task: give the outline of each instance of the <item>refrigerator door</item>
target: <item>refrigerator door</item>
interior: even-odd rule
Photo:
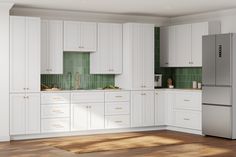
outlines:
[[[203,120],[202,125],[202,130],[204,135],[208,135],[221,137],[228,138],[232,138],[232,134],[231,119],[231,113],[232,107],[228,106],[221,106],[207,105],[203,105],[203,111],[202,116]]]
[[[202,54],[202,75],[203,85],[215,85],[216,81],[215,76],[215,68],[216,62],[215,64],[216,45],[215,47],[216,41],[216,37],[215,35],[211,35],[209,36],[203,36],[202,41],[202,49],[203,47]]]
[[[210,87],[204,86],[202,89],[202,103],[205,104],[223,105],[227,105],[230,106],[232,105],[231,98],[231,87]]]
[[[221,35],[216,35],[216,85],[219,86],[230,86],[231,84],[231,34],[223,34]]]

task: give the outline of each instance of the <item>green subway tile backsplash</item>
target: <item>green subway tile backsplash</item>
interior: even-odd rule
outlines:
[[[68,52],[64,52],[63,67],[64,67],[62,75],[41,75],[41,83],[50,86],[56,85],[60,88],[67,90],[72,89],[76,89],[78,88],[77,83],[78,77],[79,75],[80,88],[83,89],[93,89],[102,88],[108,85],[114,85],[114,75],[97,75],[89,74],[90,57],[89,53]]]
[[[161,28],[157,27],[155,29],[155,73],[158,74],[162,74],[163,80],[162,82],[163,86],[163,87],[167,87],[167,80],[168,78],[172,78],[173,79],[175,88],[191,88],[192,86],[192,81],[202,82],[202,68],[161,68],[160,65],[160,29]]]

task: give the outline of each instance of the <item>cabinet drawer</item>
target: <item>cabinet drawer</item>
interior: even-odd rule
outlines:
[[[185,128],[201,130],[201,112],[197,111],[181,110],[175,110],[174,113],[175,126]]]
[[[42,93],[41,96],[41,104],[51,104],[66,103],[70,103],[70,93]]]
[[[125,101],[130,101],[130,92],[126,92],[122,91],[120,92],[105,92],[105,100],[106,102],[110,102]]]
[[[180,93],[176,93],[176,102],[174,106],[174,108],[179,109],[185,109],[196,110],[201,111],[201,93],[186,92],[182,92]]]
[[[43,119],[42,122],[42,131],[43,133],[54,132],[64,132],[69,131],[70,125],[70,123],[69,118],[58,118],[56,119]]]
[[[118,115],[116,116],[106,116],[105,128],[126,128],[130,127],[130,116],[128,115]]]
[[[72,103],[77,103],[92,102],[104,102],[104,92],[80,92],[78,93],[72,93],[71,95],[71,99]]]
[[[130,112],[130,103],[128,102],[115,102],[111,103],[105,103],[105,114],[108,115],[114,115],[125,114],[129,114]]]
[[[57,105],[42,105],[41,108],[41,117],[44,118],[58,118],[69,117],[70,113],[70,108],[68,104],[61,104]]]

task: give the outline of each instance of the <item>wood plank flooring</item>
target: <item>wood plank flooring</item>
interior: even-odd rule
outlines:
[[[0,157],[112,157],[175,157],[236,157],[236,140],[231,140],[219,138],[211,137],[206,137],[195,135],[183,133],[168,131],[154,131],[150,132],[138,132],[143,138],[152,136],[155,137],[161,137],[158,146],[144,147],[140,148],[126,149],[90,153],[78,154],[51,146],[47,142],[54,141],[65,142],[69,143],[71,139],[75,140],[77,139],[81,139],[81,136],[72,137],[68,137],[48,139],[33,140],[19,141],[6,142],[0,143]],[[99,135],[83,136],[82,138],[101,138],[105,136],[119,137],[124,135],[127,136],[134,136],[131,134],[138,134],[136,133],[122,133],[118,134],[109,134]],[[171,142],[167,143],[166,140],[172,141],[176,141],[172,143]],[[102,143],[104,141],[98,141]]]

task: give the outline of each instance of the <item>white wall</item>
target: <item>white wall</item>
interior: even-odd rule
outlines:
[[[228,9],[230,10],[226,10],[213,12],[198,14],[190,15],[186,16],[182,16],[173,18],[170,19],[170,24],[174,24],[172,25],[179,24],[196,22],[208,21],[212,21],[216,20],[221,21],[221,29],[222,33],[236,33],[236,9]]]
[[[110,22],[125,23],[129,22],[146,23],[150,23],[154,24],[158,26],[166,25],[167,22],[169,22],[169,18],[152,16],[143,16],[127,15],[115,14],[97,13],[91,12],[73,11],[53,10],[45,9],[25,8],[17,7],[13,7],[11,10],[11,15],[22,16],[33,16],[40,17],[43,19],[51,19],[72,20],[90,21],[99,22]]]
[[[12,6],[14,4],[10,3],[6,3],[0,2],[0,51],[0,69],[1,73],[0,80],[0,126],[0,141],[8,141],[9,139],[9,10]]]

